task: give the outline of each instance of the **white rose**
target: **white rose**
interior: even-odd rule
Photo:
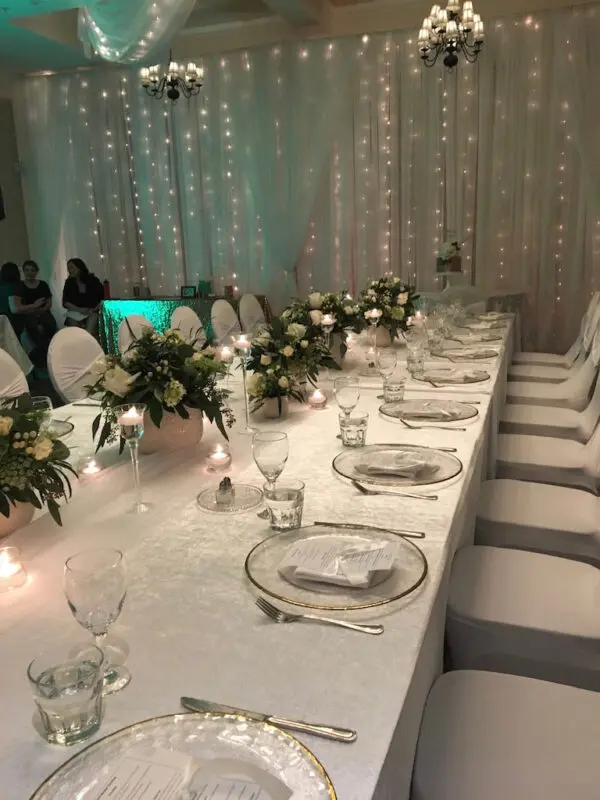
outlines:
[[[119,396],[125,396],[130,389],[135,377],[117,365],[105,372],[103,384],[107,391]]]
[[[302,349],[307,349],[309,345],[309,344],[308,340],[303,339],[302,341],[301,339],[300,345]]]
[[[322,304],[323,299],[321,293],[318,292],[314,292],[308,295],[308,299],[311,309],[320,309]]]
[[[397,304],[402,306],[406,304],[408,300],[408,294],[409,293],[406,292],[399,294],[397,298]]]
[[[290,335],[297,339],[301,339],[306,333],[306,326],[298,323],[291,323],[288,327],[286,332]]]
[[[170,328],[165,331],[165,336],[175,339],[182,342],[185,342],[185,338],[179,329],[174,329]]]
[[[322,320],[322,315],[321,311],[317,310],[311,310],[310,313],[311,322],[315,325],[320,325]]]
[[[205,356],[209,356],[213,355],[217,352],[217,348],[213,346],[209,345],[208,345],[201,351],[201,355]]]
[[[12,418],[3,416],[4,417],[0,417],[0,436],[7,436],[9,433],[13,425],[13,421]]]
[[[192,356],[191,357],[191,361],[194,363],[199,363],[203,361],[205,356],[202,352],[194,352]]]
[[[39,461],[48,458],[52,454],[53,448],[53,441],[46,437],[39,437],[34,444],[33,451],[34,458]]]
[[[398,277],[394,277],[393,281],[396,285],[400,283],[401,281],[402,280]]]
[[[263,347],[269,344],[271,337],[269,331],[263,330],[252,339],[252,343]]]
[[[285,357],[289,358],[293,356],[294,352],[293,348],[289,345],[286,345],[281,351],[281,352]]]
[[[266,366],[272,363],[272,358],[270,355],[264,354],[262,355],[261,356],[260,361],[261,365]]]
[[[280,377],[278,381],[278,385],[282,388],[285,389],[289,387],[289,381],[287,377],[283,376],[281,377]]]
[[[102,355],[94,361],[90,369],[90,374],[94,383],[104,376],[110,365],[106,356]]]
[[[286,319],[290,317],[291,316],[293,312],[291,308],[287,308],[282,312],[281,317],[282,319]]]

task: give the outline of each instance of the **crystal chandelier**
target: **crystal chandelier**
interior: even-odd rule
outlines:
[[[182,93],[187,99],[198,94],[203,84],[203,70],[198,68],[195,63],[191,62],[186,66],[173,61],[170,52],[167,70],[161,74],[159,65],[142,68],[140,72],[140,81],[147,94],[156,99],[162,99],[165,93],[174,104],[179,98]]]
[[[474,14],[472,0],[465,0],[461,11],[458,0],[449,0],[445,10],[434,4],[429,16],[425,18],[419,34],[418,45],[421,58],[426,66],[430,67],[434,65],[442,53],[444,54],[443,63],[450,71],[457,65],[460,52],[470,64],[475,62],[483,45],[484,35],[483,22],[478,14]]]

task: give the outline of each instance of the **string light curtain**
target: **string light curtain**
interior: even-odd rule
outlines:
[[[133,284],[145,283],[154,294],[178,294],[180,285],[210,279],[218,292],[230,283],[243,291],[271,291],[278,305],[297,291],[362,288],[366,280],[390,271],[416,283],[420,290],[440,289],[434,263],[438,246],[450,232],[465,241],[462,263],[473,283],[484,292],[526,290],[529,301],[525,322],[529,346],[560,349],[569,343],[588,293],[600,287],[600,214],[591,125],[600,126],[592,95],[572,97],[576,87],[589,86],[595,42],[600,34],[599,7],[588,7],[491,22],[484,55],[475,66],[461,65],[453,74],[421,68],[414,36],[407,32],[279,45],[204,59],[206,83],[199,99],[173,107],[150,100],[139,90],[136,71],[125,69],[29,79],[21,96],[19,120],[34,252],[50,275],[57,256],[56,227],[61,229],[68,253],[85,256],[98,273],[108,274],[115,293],[131,294]],[[65,197],[59,214],[54,199]]]

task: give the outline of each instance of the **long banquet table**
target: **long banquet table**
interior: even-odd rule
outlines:
[[[359,408],[370,412],[368,442],[397,442],[456,447],[464,468],[462,474],[445,486],[431,488],[440,498],[437,502],[361,494],[334,475],[330,464],[339,447],[335,402],[320,412],[298,405],[286,420],[259,422],[260,426],[285,430],[290,438],[290,456],[284,475],[306,480],[304,523],[320,520],[370,523],[427,532],[421,545],[430,565],[427,579],[417,592],[401,601],[369,611],[349,614],[352,619],[384,622],[386,632],[379,638],[318,625],[274,625],[258,611],[243,569],[247,551],[269,534],[268,524],[253,512],[225,519],[204,513],[196,507],[196,493],[219,478],[206,474],[202,459],[219,434],[209,425],[198,448],[142,458],[142,482],[154,510],[142,516],[127,513],[132,501],[130,464],[125,453],[120,458],[113,447],[100,455],[105,471],[81,481],[69,506],[63,510],[64,528],[57,528],[45,513],[8,540],[21,548],[30,577],[26,587],[0,596],[0,632],[2,647],[0,741],[1,796],[11,800],[25,800],[47,775],[78,750],[47,745],[32,727],[33,706],[25,675],[26,664],[39,652],[57,641],[83,640],[87,635],[72,618],[61,590],[64,559],[78,551],[96,545],[123,549],[128,563],[129,589],[124,609],[111,634],[126,642],[132,682],[124,691],[107,699],[105,718],[99,736],[146,718],[179,711],[179,696],[189,695],[250,709],[355,728],[359,739],[352,746],[301,736],[326,769],[341,800],[405,800],[409,797],[412,764],[424,700],[442,665],[444,619],[450,565],[456,548],[471,540],[476,501],[485,466],[490,435],[490,416],[506,374],[506,351],[511,341],[511,329],[505,332],[501,356],[486,366],[492,377],[485,387],[458,387],[450,394],[410,381],[408,398],[449,396],[478,402],[479,416],[462,432],[447,430],[409,430],[378,415],[377,385],[362,390]],[[71,414],[76,429],[68,439],[74,462],[93,450],[88,427],[97,410],[69,405],[56,411],[59,419]],[[250,438],[237,433],[238,423],[230,435],[233,458],[232,480],[263,484],[252,459]],[[235,402],[238,421],[244,418],[239,397]]]

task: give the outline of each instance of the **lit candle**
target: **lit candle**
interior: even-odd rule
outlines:
[[[221,362],[226,362],[232,360],[234,354],[230,347],[226,346],[222,346],[219,351],[219,358]]]
[[[351,301],[353,300],[352,294],[348,293],[345,295],[345,299]]]
[[[117,416],[117,421],[119,425],[122,438],[129,442],[140,439],[144,431],[144,419],[145,405],[142,404],[139,408],[134,405],[130,407],[124,406],[116,408]]]
[[[143,422],[143,416],[134,405],[129,410],[118,417],[118,423],[122,426],[130,426],[141,425]]]
[[[251,343],[248,339],[247,334],[241,334],[233,341],[234,347],[238,350],[246,351],[251,348]]]
[[[83,460],[80,470],[81,475],[95,475],[102,471],[102,467],[98,463],[95,458],[91,457]]]
[[[26,581],[27,577],[26,572],[20,560],[20,554],[18,548],[14,547],[5,547],[0,549],[0,592],[5,592],[22,586]]]
[[[382,315],[382,311],[379,309],[375,308],[367,312],[367,318],[371,320],[373,322],[377,322]]]
[[[317,388],[309,395],[308,400],[310,406],[314,409],[322,409],[326,406],[327,402],[327,397],[321,390]]]
[[[331,314],[324,314],[322,318],[322,323],[321,321],[322,326],[332,326],[335,324],[335,320],[336,320],[335,316]]]
[[[231,464],[232,459],[228,448],[220,443],[213,446],[206,458],[206,465],[209,472],[216,472],[226,470]]]

